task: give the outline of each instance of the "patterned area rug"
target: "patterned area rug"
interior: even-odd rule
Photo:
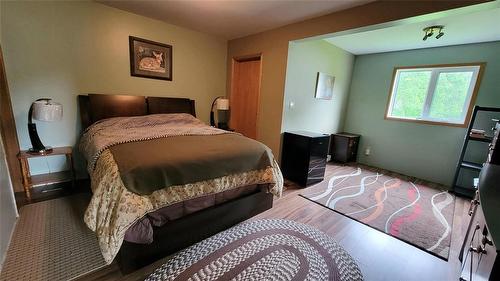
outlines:
[[[48,280],[52,281],[63,280],[71,280],[106,266],[99,247],[96,236],[83,224],[83,213],[90,199],[90,194],[80,194],[27,205],[20,209],[20,215],[8,250],[6,259],[0,274],[0,280],[12,281],[17,280]]]
[[[450,249],[455,197],[446,191],[442,191],[419,184],[357,167],[329,165],[323,182],[309,188],[301,195],[324,206],[420,248],[446,260],[448,259]]]
[[[329,236],[309,226],[286,220],[258,220],[241,224],[211,237],[180,252],[149,276],[146,280],[150,281],[167,280],[359,280],[363,279],[360,269],[350,255]]]

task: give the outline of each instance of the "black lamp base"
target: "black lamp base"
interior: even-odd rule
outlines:
[[[37,154],[42,155],[49,154],[53,152],[53,148],[49,146],[46,146],[42,149],[38,149],[30,148],[29,151],[30,154]]]
[[[217,126],[217,128],[225,130],[229,129],[229,127],[227,123],[223,122],[219,122]]]
[[[52,148],[47,146],[44,146],[39,137],[37,131],[36,124],[32,123],[28,123],[28,129],[30,140],[31,140],[32,148],[29,149],[29,153],[34,154],[41,154],[41,155],[50,153],[52,152]]]
[[[215,127],[215,115],[213,109],[210,113],[210,126]]]

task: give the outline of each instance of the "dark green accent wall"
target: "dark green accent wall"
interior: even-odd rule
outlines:
[[[452,181],[466,129],[462,128],[387,120],[384,119],[387,101],[391,84],[393,70],[394,66],[407,66],[437,64],[447,64],[471,62],[487,62],[480,89],[475,104],[483,106],[489,106],[500,107],[500,41],[493,42],[393,52],[356,56],[355,60],[344,128],[346,132],[358,133],[362,135],[358,161],[365,164],[375,166],[408,175],[450,186]],[[470,160],[482,161],[487,151],[487,144],[474,144],[467,155]],[[492,124],[489,120],[492,116],[481,115],[479,119],[481,128],[489,129]],[[471,184],[472,174],[463,174],[460,179],[466,184]],[[371,147],[371,155],[367,156],[363,153],[367,147]]]

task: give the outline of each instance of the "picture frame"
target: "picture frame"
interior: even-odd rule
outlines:
[[[153,41],[132,36],[129,36],[130,64],[130,68],[131,76],[156,79],[172,81],[172,46],[170,45]]]
[[[316,88],[315,93],[315,98],[318,99],[331,100],[333,96],[333,93],[335,77],[329,74],[320,72],[317,72]]]

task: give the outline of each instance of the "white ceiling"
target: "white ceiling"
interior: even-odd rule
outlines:
[[[414,49],[484,42],[500,40],[500,7],[466,14],[455,15],[429,21],[401,25],[369,31],[356,33],[347,35],[343,35],[325,39],[327,42],[331,43],[356,55]],[[434,37],[428,38],[425,42],[422,39],[424,35],[423,28],[432,25],[445,25],[444,31],[445,35],[438,39]]]
[[[374,0],[183,0],[125,0],[97,0],[97,2],[120,9],[164,21],[168,23],[215,35],[227,39],[233,39],[256,33],[327,14],[367,3]]]

